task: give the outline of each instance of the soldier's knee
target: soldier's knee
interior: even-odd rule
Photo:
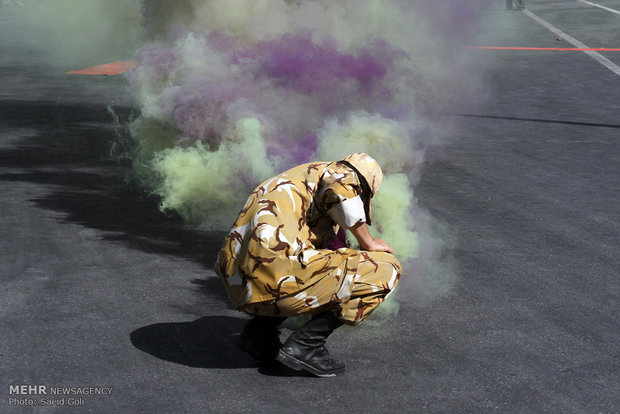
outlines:
[[[402,273],[402,267],[399,260],[394,256],[392,255],[390,262],[395,269],[396,269],[399,274]]]
[[[380,266],[381,268],[381,272],[382,285],[384,289],[386,295],[390,293],[397,285],[399,281],[401,273],[401,267],[399,261],[393,257],[393,260],[385,261],[381,262]]]
[[[388,253],[384,253],[384,256],[381,257],[381,260],[389,271],[390,267],[397,273],[399,277],[402,272],[402,267],[399,260],[393,255]],[[393,272],[389,272],[387,273],[391,273]]]

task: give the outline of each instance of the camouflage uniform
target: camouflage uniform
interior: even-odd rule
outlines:
[[[401,271],[400,262],[390,253],[360,251],[344,247],[336,250],[326,249],[327,243],[334,238],[339,226],[332,217],[347,229],[357,223],[343,217],[342,207],[346,205],[360,214],[361,221],[365,221],[364,209],[359,213],[361,182],[354,170],[341,162],[315,162],[298,166],[262,183],[253,191],[224,241],[214,268],[221,278],[232,304],[238,309],[255,315],[274,316],[292,316],[308,313],[316,313],[329,309],[335,310],[344,323],[355,325],[363,321],[397,285]]]

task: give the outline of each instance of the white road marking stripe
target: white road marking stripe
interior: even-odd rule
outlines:
[[[591,49],[590,47],[575,39],[549,23],[536,15],[527,9],[522,12],[559,36],[575,46],[575,47],[585,49]],[[602,55],[594,51],[583,51],[613,72],[619,76],[620,76],[620,67]]]
[[[603,6],[589,1],[583,0],[577,0],[579,1],[586,4],[596,7],[598,7],[607,11],[618,14],[620,15],[620,11]]]

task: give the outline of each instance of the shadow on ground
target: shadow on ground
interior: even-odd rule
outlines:
[[[173,213],[162,213],[158,208],[159,199],[146,193],[128,180],[131,168],[128,164],[111,160],[110,151],[117,143],[118,124],[114,124],[108,107],[103,105],[78,105],[44,102],[1,101],[0,124],[9,128],[5,131],[17,138],[0,149],[0,164],[3,168],[0,181],[23,182],[41,184],[46,194],[29,200],[39,207],[62,213],[62,220],[106,232],[99,237],[105,240],[121,242],[129,247],[150,253],[180,256],[199,263],[211,270],[225,232],[207,231],[187,226],[179,216]],[[133,113],[131,108],[114,108],[122,123],[129,121]]]
[[[241,331],[248,319],[221,316],[206,316],[190,322],[159,323],[146,326],[134,330],[130,335],[131,342],[138,349],[159,359],[195,368],[215,368],[224,369],[257,368],[261,374],[269,376],[309,376],[309,374],[292,370],[276,362],[269,364],[260,365],[247,354],[241,351],[236,345]]]
[[[158,323],[142,327],[132,332],[130,338],[133,345],[140,350],[160,359],[192,367],[203,368],[248,368],[257,366],[254,360],[235,346],[238,336],[247,321],[245,319],[222,316],[206,316],[191,322],[169,323]]]

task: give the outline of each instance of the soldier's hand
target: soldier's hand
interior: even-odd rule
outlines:
[[[379,251],[386,252],[392,254],[393,254],[393,249],[383,240],[379,238],[373,238],[371,243],[369,243],[369,246],[366,246],[366,250],[373,251]]]
[[[369,251],[380,251],[387,252],[393,255],[393,250],[384,240],[377,238],[373,238],[370,234],[367,227],[366,223],[360,222],[355,225],[349,229],[359,242],[361,249]]]

